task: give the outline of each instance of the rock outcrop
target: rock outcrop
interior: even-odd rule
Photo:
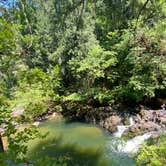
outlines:
[[[128,111],[129,109],[119,111],[118,109],[114,109],[110,107],[101,107],[88,111],[88,113],[86,114],[84,114],[85,121],[97,124],[102,127],[106,129],[110,132],[113,133],[117,131],[117,126],[120,125],[130,125],[130,127],[126,129],[126,130],[123,135],[123,136],[132,137],[139,135],[141,135],[148,132],[152,132],[158,131],[162,129],[166,129],[166,111],[164,106],[162,109],[157,110],[145,109],[141,108],[141,110],[136,113],[131,115],[131,113],[129,113],[134,111]],[[130,123],[129,117],[131,117],[132,116],[134,122],[131,126]]]
[[[125,131],[123,135],[128,137],[132,137],[143,134],[149,132],[162,130],[160,129],[166,129],[166,112],[165,105],[162,106],[161,109],[157,110],[152,110],[141,106],[134,109],[128,108],[121,106],[122,107],[118,106],[110,107],[112,106],[99,107],[95,108],[85,105],[81,105],[80,107],[80,103],[63,103],[62,106],[63,109],[62,113],[65,118],[72,120],[79,120],[87,122],[96,124],[104,128],[110,132],[113,133],[117,131],[117,126],[124,126],[122,125],[128,126]],[[131,116],[134,123],[131,124],[130,119]]]
[[[157,110],[143,109],[145,110],[141,110],[139,114],[135,115],[134,118],[135,124],[131,126],[124,132],[123,136],[128,137],[132,137],[134,136],[143,134],[147,132],[153,132],[158,131],[162,129],[166,129],[166,110],[164,109]]]

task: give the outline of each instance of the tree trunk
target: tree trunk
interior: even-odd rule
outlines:
[[[2,141],[1,133],[0,135],[0,152],[4,152],[3,139]]]

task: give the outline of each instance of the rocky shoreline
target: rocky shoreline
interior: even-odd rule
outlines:
[[[164,109],[155,110],[147,109],[146,109],[141,111],[141,114],[137,114],[136,116],[133,116],[135,123],[126,130],[123,135],[128,137],[132,137],[137,135],[141,135],[148,132],[152,132],[152,131],[157,133],[158,131],[165,130],[166,128],[166,110]]]
[[[117,111],[113,111],[113,110],[108,113],[101,113],[100,111],[99,115],[98,115],[93,112],[92,115],[93,115],[92,118],[86,117],[86,121],[88,122],[92,122],[108,130],[109,132],[114,133],[117,131],[119,125],[120,126],[130,126],[126,128],[122,136],[129,138],[136,137],[134,136],[142,135],[148,132],[158,133],[158,132],[162,130],[166,130],[166,113],[165,106],[164,108],[156,110],[153,110],[146,108],[140,110],[139,113],[133,114],[129,114],[127,111],[123,113]],[[130,119],[132,116],[132,124],[130,124]],[[105,109],[108,110],[109,110],[109,108]],[[105,115],[108,114],[107,116]]]
[[[160,109],[155,110],[151,109],[141,106],[136,108],[132,110],[131,108],[124,108],[120,109],[117,107],[113,108],[109,106],[105,107],[101,107],[95,108],[85,109],[85,111],[72,111],[65,108],[63,115],[72,120],[80,120],[80,119],[88,123],[92,123],[98,125],[103,128],[107,130],[111,133],[116,133],[119,125],[123,125],[125,126],[129,125],[124,132],[122,136],[129,138],[130,138],[150,132],[157,133],[162,130],[166,130],[166,106],[163,104]],[[130,125],[130,117],[132,117],[133,123],[134,124]]]
[[[95,124],[105,129],[111,133],[113,133],[117,132],[118,128],[118,126],[127,126],[124,131],[122,135],[124,137],[128,138],[132,138],[136,136],[146,134],[144,133],[150,132],[157,133],[162,130],[166,130],[166,110],[165,105],[162,105],[162,109],[154,110],[141,106],[134,109],[128,108],[111,107],[109,106],[94,108],[90,108],[86,107],[80,111],[78,109],[74,104],[73,108],[75,109],[64,107],[67,105],[63,105],[64,108],[60,111],[54,109],[48,110],[44,113],[34,118],[34,125],[38,126],[40,122],[49,119],[60,119],[64,117],[68,120],[74,121],[82,121]],[[133,123],[131,125],[130,118],[132,118]]]

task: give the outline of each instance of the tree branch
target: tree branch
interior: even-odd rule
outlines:
[[[142,12],[145,8],[147,5],[151,0],[146,0],[146,1],[140,10],[136,19],[136,23],[134,29],[134,33],[135,31],[136,30],[139,18]]]

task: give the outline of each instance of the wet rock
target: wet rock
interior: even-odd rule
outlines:
[[[103,127],[104,127],[104,121],[102,119],[99,123],[100,126]]]
[[[123,134],[122,133],[122,137],[126,139],[130,139],[136,136],[141,135],[141,133],[139,129],[137,128],[132,127],[132,128],[125,130]]]
[[[122,123],[125,125],[130,125],[130,119],[129,118],[125,118],[124,122]]]
[[[139,132],[140,128],[140,126],[136,125],[134,125],[128,128],[130,129],[127,131],[134,133]]]
[[[160,123],[166,126],[166,117],[160,117]]]
[[[109,126],[114,126],[120,124],[121,120],[122,119],[118,116],[112,116],[108,118],[107,117],[106,122],[107,122]]]
[[[108,129],[109,132],[114,133],[117,131],[117,126],[109,126]]]
[[[161,127],[160,126],[153,122],[149,122],[142,124],[142,128],[143,128],[147,131],[156,131],[160,129]]]
[[[127,108],[122,108],[118,106],[116,108],[115,106],[111,107],[110,106],[100,107],[95,108],[89,107],[83,111],[81,111],[78,113],[77,109],[71,111],[71,109],[65,112],[69,112],[72,116],[71,119],[73,118],[73,114],[77,115],[75,120],[80,120],[78,119],[84,120],[87,122],[98,124],[100,126],[106,129],[112,133],[112,132],[116,132],[117,128],[118,125],[122,125],[123,124],[127,126],[128,125],[129,126],[130,125],[129,121],[129,117],[133,117],[134,124],[128,128],[125,132],[125,134],[133,135],[135,136],[146,133],[146,132],[157,131],[161,129],[166,127],[166,117],[165,104],[164,106],[163,104],[162,109],[156,110],[152,110],[147,108],[143,106],[137,108],[137,113],[132,110]],[[75,108],[78,105],[74,105]],[[63,111],[63,115],[65,115],[64,113]],[[68,117],[70,116],[65,116]]]
[[[110,118],[111,122],[112,125],[116,125],[120,124],[121,120],[122,119],[118,116],[113,116]]]
[[[121,118],[118,116],[112,116],[108,118],[107,118],[104,123],[104,127],[110,131],[111,132],[115,132],[117,129],[117,125],[121,123]]]
[[[123,134],[122,136],[126,138],[131,138],[135,136],[141,135],[147,133],[147,132],[158,131],[161,129],[161,126],[151,121],[146,122],[145,120],[144,122],[140,123],[136,123],[128,128]]]

